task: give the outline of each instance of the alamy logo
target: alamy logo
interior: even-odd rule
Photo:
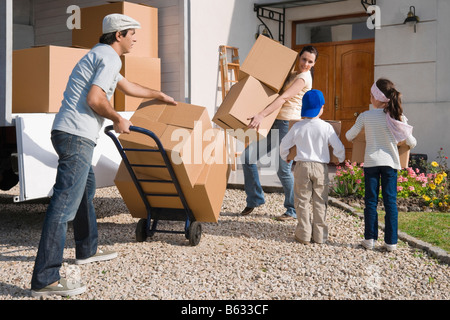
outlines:
[[[381,27],[380,7],[376,5],[372,5],[368,7],[366,12],[370,15],[367,19],[366,24],[369,29],[380,29]]]
[[[67,7],[66,13],[71,14],[66,21],[66,25],[69,30],[76,29],[80,29],[81,27],[81,14],[80,7],[76,5],[71,5]]]

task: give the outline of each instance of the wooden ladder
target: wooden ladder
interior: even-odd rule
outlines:
[[[238,52],[238,48],[224,45],[220,45],[220,69],[221,73],[222,95],[222,100],[224,100],[232,85],[238,82],[240,66],[239,56]],[[229,136],[226,140],[227,147],[227,151],[230,156],[231,164],[231,168],[234,172],[237,168],[237,163],[236,158],[240,156],[241,152],[236,152],[236,144],[235,137]],[[231,62],[229,62],[229,57],[231,57]]]
[[[222,99],[225,99],[226,94],[228,93],[232,85],[238,81],[240,65],[238,50],[238,48],[224,45],[220,45],[220,65],[222,88]],[[228,61],[228,56],[231,52],[231,62]]]

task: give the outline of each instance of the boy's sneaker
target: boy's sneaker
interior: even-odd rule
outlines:
[[[305,245],[309,245],[310,243],[310,241],[306,241],[301,239],[296,235],[294,235],[294,237],[296,241]]]
[[[86,290],[86,285],[79,283],[68,283],[66,279],[61,278],[57,285],[49,285],[41,289],[37,290],[31,290],[31,295],[34,297],[40,297],[54,295],[68,296],[72,296],[84,293]]]
[[[361,240],[361,244],[365,249],[372,250],[374,247],[374,239],[366,239],[362,241]]]
[[[84,259],[77,259],[75,260],[75,264],[79,265],[93,262],[109,260],[113,259],[117,257],[117,252],[113,251],[105,251],[98,249],[97,253],[94,255],[88,258]]]
[[[295,220],[295,218],[294,217],[287,214],[283,214],[283,215],[276,217],[277,222],[278,221],[282,221]]]
[[[395,250],[396,250],[397,246],[396,244],[389,244],[385,243],[384,246],[384,247],[387,251],[391,252]]]

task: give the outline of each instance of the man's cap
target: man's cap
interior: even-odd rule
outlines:
[[[308,117],[312,118],[316,117],[319,113],[322,107],[325,103],[325,100],[323,94],[320,90],[313,89],[308,91],[303,95],[302,102],[301,116],[304,117]]]
[[[121,14],[110,14],[106,16],[105,16],[103,20],[102,29],[103,34],[131,29],[137,29],[141,27],[139,22],[132,18],[128,16]]]

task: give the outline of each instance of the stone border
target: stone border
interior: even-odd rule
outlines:
[[[445,250],[441,249],[421,240],[415,238],[401,231],[398,231],[398,237],[412,246],[426,251],[433,257],[446,264],[450,264],[450,255]],[[346,211],[360,218],[360,219],[364,220],[364,215],[360,213],[354,208],[332,197],[329,197],[329,203]],[[380,228],[384,230],[384,223],[379,223]]]

